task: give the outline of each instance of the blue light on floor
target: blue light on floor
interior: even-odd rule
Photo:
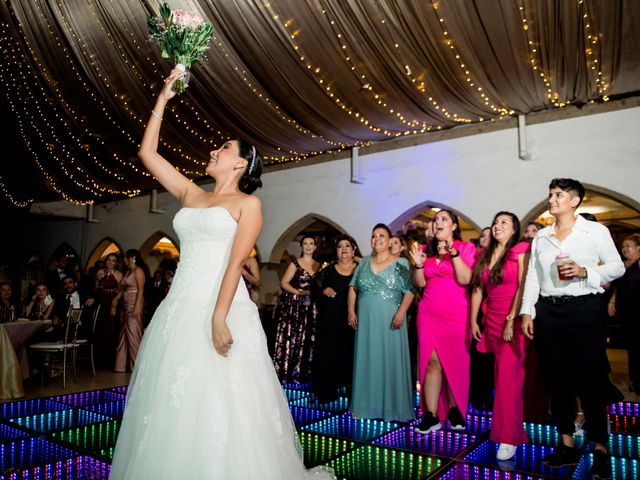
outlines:
[[[301,429],[304,431],[313,432],[338,437],[351,439],[363,442],[367,442],[392,430],[398,428],[398,424],[393,422],[384,422],[380,420],[354,419],[348,414],[341,414],[306,426]]]
[[[407,450],[419,453],[453,458],[475,441],[475,436],[462,433],[441,430],[427,434],[423,434],[416,432],[412,426],[397,429],[373,441],[373,444],[383,446],[391,447],[396,449]]]

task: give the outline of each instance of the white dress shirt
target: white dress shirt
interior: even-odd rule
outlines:
[[[81,307],[80,303],[80,296],[78,291],[76,291],[71,294],[67,294],[67,297],[69,300],[70,307],[74,309],[78,309]]]
[[[599,223],[586,220],[579,215],[569,235],[561,243],[555,236],[555,224],[539,231],[532,243],[531,255],[526,278],[520,314],[527,314],[535,317],[535,306],[539,296],[578,296],[604,292],[603,285],[622,276],[625,272],[625,268],[608,229]],[[576,278],[566,281],[560,280],[557,269],[556,256],[561,252],[567,253],[571,260],[587,270],[587,278]]]

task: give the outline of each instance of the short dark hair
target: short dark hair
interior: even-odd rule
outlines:
[[[559,188],[566,192],[573,193],[579,197],[579,202],[576,208],[580,205],[585,195],[585,189],[583,185],[578,181],[573,179],[567,178],[554,178],[551,182],[549,186],[549,190],[555,188]]]
[[[9,282],[3,281],[1,282],[0,283],[0,287],[4,286],[5,286],[5,285],[10,287],[8,288],[11,288],[11,284]]]
[[[391,239],[392,233],[390,229],[386,224],[382,223],[378,223],[373,227],[372,232],[376,230],[377,229],[381,229],[385,230],[388,234]]]

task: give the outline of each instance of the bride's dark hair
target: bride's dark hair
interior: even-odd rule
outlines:
[[[255,146],[244,140],[238,138],[239,152],[240,156],[248,161],[248,166],[239,181],[239,188],[242,193],[250,194],[262,186],[262,182],[260,178],[262,173],[263,165],[263,160],[261,155],[257,150]]]

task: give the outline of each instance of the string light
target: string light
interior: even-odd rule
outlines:
[[[594,34],[592,26],[594,21],[593,16],[590,12],[588,7],[584,0],[577,0],[578,12],[581,16],[582,20],[585,39],[585,51],[587,71],[587,75],[592,75],[594,80],[596,93],[605,102],[609,100],[607,92],[609,86],[603,78],[602,65],[602,51],[600,39],[600,35]]]
[[[496,103],[485,93],[483,88],[475,84],[479,83],[473,77],[468,66],[457,49],[454,42],[446,28],[445,20],[440,13],[438,3],[434,0],[430,0],[430,4],[439,22],[444,39],[444,43],[448,47],[455,59],[464,75],[465,80],[468,87],[479,96],[484,105],[489,107],[492,111],[501,116],[512,115],[515,111],[502,106],[496,106]]]
[[[547,98],[552,105],[556,107],[563,107],[571,102],[569,100],[563,101],[560,100],[558,92],[553,90],[551,82],[551,76],[544,71],[539,60],[540,56],[538,43],[532,27],[533,23],[527,15],[523,0],[516,0],[517,5],[522,24],[522,28],[525,33],[528,51],[529,63],[535,77],[540,79],[543,83],[546,91]]]

